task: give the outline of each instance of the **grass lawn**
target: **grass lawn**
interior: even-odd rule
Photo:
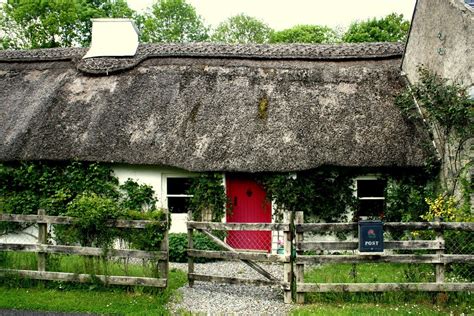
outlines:
[[[474,293],[442,293],[404,292],[388,292],[384,293],[305,293],[305,306],[298,307],[293,311],[293,315],[451,315],[474,315]],[[347,283],[356,282],[360,283],[383,282],[434,282],[434,269],[432,265],[388,264],[382,264],[372,263],[368,264],[329,264],[305,270],[305,283],[326,283],[330,282]]]
[[[176,289],[186,284],[187,278],[184,272],[171,269],[168,289],[161,289],[141,287],[105,286],[98,284],[77,284],[69,282],[49,282],[20,279],[10,276],[0,280],[0,309],[39,310],[65,312],[78,312],[117,315],[158,315],[169,314],[165,306],[176,293]],[[385,293],[306,293],[304,306],[296,306],[292,315],[462,315],[474,315],[474,293],[433,293],[411,292],[387,292]],[[344,282],[434,282],[434,269],[432,265],[386,264],[373,264],[330,264],[305,269],[305,283]],[[109,275],[152,276],[155,272],[150,264],[126,264],[111,261],[107,263],[94,261],[93,267],[96,273],[107,271]],[[51,256],[48,260],[49,270],[65,272],[86,273],[91,263],[77,256]],[[0,267],[35,270],[36,266],[36,255],[26,253],[10,253],[0,258]]]
[[[69,282],[51,282],[22,279],[11,276],[0,278],[0,309],[37,310],[65,312],[78,312],[117,315],[157,315],[168,314],[165,305],[175,293],[176,289],[187,283],[187,277],[184,272],[177,270],[171,270],[169,274],[168,289],[162,289],[137,286],[133,287],[119,286],[106,286],[99,284],[80,284]],[[91,261],[82,257],[72,255],[48,256],[47,270],[61,272],[86,273],[91,269],[97,274],[119,275],[142,276],[149,277],[156,273],[152,264],[125,264],[121,262],[94,260],[91,266]],[[27,253],[2,253],[0,267],[31,270],[35,270],[37,265],[35,254]]]
[[[166,290],[140,287],[129,288],[123,287],[104,287],[92,285],[52,282],[41,282],[18,280],[10,280],[8,285],[0,286],[0,309],[36,310],[70,312],[84,312],[115,315],[159,315],[168,314],[165,306],[176,290],[187,282],[187,277],[184,272],[177,270],[171,270],[169,276],[169,286]]]
[[[450,315],[452,312],[445,308],[440,308],[436,306],[428,306],[416,304],[389,305],[381,304],[362,304],[364,303],[357,304],[345,303],[343,304],[315,304],[303,307],[293,311],[292,315],[325,315],[339,315],[343,316],[362,315],[379,315],[383,316],[400,315],[424,315],[428,316],[445,315]],[[453,314],[460,314],[454,312],[453,310]]]

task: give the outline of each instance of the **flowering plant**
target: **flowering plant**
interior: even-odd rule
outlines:
[[[455,221],[459,212],[456,208],[456,202],[453,196],[446,198],[440,193],[434,200],[429,198],[424,198],[429,207],[428,213],[421,215],[421,218],[428,221],[432,221],[437,217],[442,218],[446,221]]]

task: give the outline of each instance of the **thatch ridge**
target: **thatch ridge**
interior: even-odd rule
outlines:
[[[87,51],[83,48],[63,48],[16,51],[10,50],[0,51],[0,62],[29,61],[33,62],[38,61],[73,60],[77,61],[77,68],[85,73],[99,75],[108,74],[131,69],[147,59],[162,57],[189,57],[222,58],[265,59],[324,60],[363,59],[374,59],[400,57],[403,53],[404,45],[400,43],[352,43],[330,44],[245,44],[234,44],[204,43],[164,44],[144,44],[140,45],[135,56],[131,57],[108,57],[80,59]]]

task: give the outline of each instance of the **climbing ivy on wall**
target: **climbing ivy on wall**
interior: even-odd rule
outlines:
[[[326,221],[331,222],[348,220],[347,215],[349,211],[354,211],[357,204],[352,186],[354,175],[353,171],[340,168],[330,167],[325,167],[307,171],[292,173],[266,174],[258,179],[263,185],[267,191],[268,199],[273,201],[277,212],[277,216],[281,217],[283,211],[304,211],[305,221],[317,222],[320,221]]]
[[[210,214],[212,221],[221,221],[225,214],[226,210],[230,210],[231,206],[227,198],[223,182],[223,177],[221,173],[215,173],[211,172],[209,173],[203,173],[194,178],[188,193],[193,196],[190,201],[190,208],[192,211],[193,219],[198,220],[202,220],[203,214],[207,212]]]
[[[415,100],[421,105],[424,115],[431,124],[437,124],[436,128],[440,128],[439,134],[444,135],[447,137],[453,132],[461,142],[469,138],[473,137],[474,128],[473,121],[473,113],[474,101],[469,99],[466,88],[460,84],[455,82],[450,83],[447,79],[443,78],[427,68],[420,66],[418,68],[419,82],[407,89],[397,97],[396,103],[407,117],[411,119],[415,119],[419,118],[417,111]]]
[[[395,102],[400,108],[407,119],[419,121],[423,116],[427,123],[427,128],[432,131],[439,155],[441,166],[441,175],[435,183],[434,188],[424,188],[433,192],[428,198],[433,200],[435,191],[447,197],[458,194],[457,207],[463,209],[465,213],[470,211],[470,196],[473,192],[473,188],[468,171],[473,165],[472,159],[463,158],[463,151],[468,140],[474,138],[474,126],[473,122],[474,106],[474,101],[468,98],[467,89],[460,84],[441,77],[434,72],[420,65],[418,69],[419,81],[409,87],[397,97]],[[432,160],[427,163],[428,166],[436,162]]]

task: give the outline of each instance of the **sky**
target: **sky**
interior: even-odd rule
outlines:
[[[403,14],[406,20],[411,20],[416,0],[301,0],[186,0],[196,8],[197,13],[202,16],[207,24],[214,27],[229,17],[242,13],[257,18],[276,30],[280,30],[300,24],[310,24],[325,25],[333,28],[338,27],[345,29],[351,22],[375,17],[380,18],[394,12]],[[154,0],[126,0],[133,10],[142,11],[151,6]]]

